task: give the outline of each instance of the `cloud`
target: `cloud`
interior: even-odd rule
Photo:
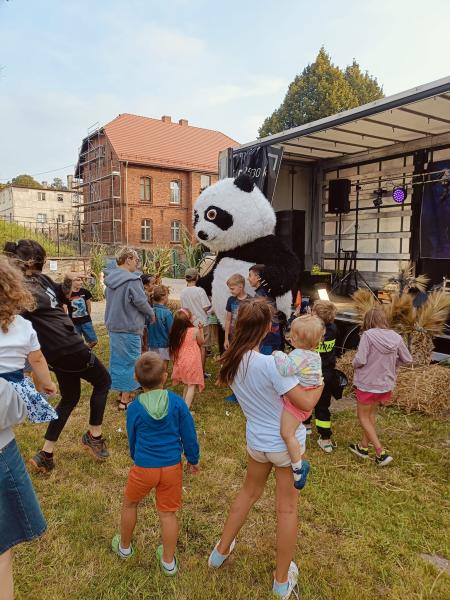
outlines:
[[[277,94],[283,89],[287,87],[287,83],[283,80],[279,78],[260,78],[244,85],[225,83],[220,83],[201,90],[200,94],[202,98],[207,104],[214,105],[224,104],[235,101],[240,99],[256,97],[269,96]]]

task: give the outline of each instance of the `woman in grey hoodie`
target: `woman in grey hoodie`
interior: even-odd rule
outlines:
[[[0,583],[1,587],[0,596],[6,600],[13,600],[12,548],[19,543],[32,540],[42,535],[47,527],[30,479],[16,443],[12,427],[23,421],[27,414],[26,407],[23,401],[17,394],[12,386],[5,379],[0,379]]]
[[[349,449],[360,458],[366,459],[369,455],[368,447],[370,442],[374,447],[376,453],[375,461],[378,466],[385,466],[393,460],[383,447],[378,437],[375,424],[378,405],[390,402],[392,394],[396,381],[396,371],[398,366],[412,362],[412,358],[401,336],[389,328],[386,313],[380,305],[371,309],[366,313],[363,324],[363,331],[357,353],[353,361],[354,371],[354,384],[356,388],[357,408],[357,414],[362,430],[361,443],[350,444]]]
[[[119,410],[126,410],[127,406],[131,399],[132,392],[140,386],[134,378],[134,366],[141,353],[141,337],[144,330],[146,319],[150,322],[154,322],[154,312],[149,302],[139,275],[137,271],[139,263],[139,257],[135,250],[126,247],[119,250],[116,257],[118,268],[111,271],[105,279],[106,297],[105,324],[109,334],[110,348],[110,372],[112,380],[112,389],[119,392]]]

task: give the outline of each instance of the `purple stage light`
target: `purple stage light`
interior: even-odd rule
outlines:
[[[397,203],[399,203],[399,204],[404,202],[407,196],[407,191],[406,187],[396,187],[393,189],[392,196],[393,200]]]

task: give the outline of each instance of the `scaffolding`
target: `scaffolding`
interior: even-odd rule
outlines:
[[[123,220],[121,194],[122,187],[120,161],[115,157],[111,147],[106,142],[106,137],[103,129],[96,124],[88,130],[88,136],[83,140],[75,173],[74,187],[82,192],[83,201],[80,207],[80,211],[84,217],[84,238],[85,242],[113,245],[123,242]]]

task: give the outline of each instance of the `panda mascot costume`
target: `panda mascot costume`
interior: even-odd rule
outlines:
[[[256,293],[247,280],[250,267],[256,264],[263,264],[265,268],[262,274],[262,285],[275,300],[278,309],[288,319],[291,313],[292,301],[292,288],[297,284],[300,273],[300,263],[295,254],[275,235],[276,215],[268,200],[250,178],[243,173],[237,177],[223,179],[205,189],[198,198],[194,206],[193,222],[195,234],[202,244],[217,255],[212,269],[197,282],[212,299],[212,307],[223,327],[226,319],[226,305],[229,293],[226,283],[229,277],[237,272],[246,279],[246,292],[253,297]]]

